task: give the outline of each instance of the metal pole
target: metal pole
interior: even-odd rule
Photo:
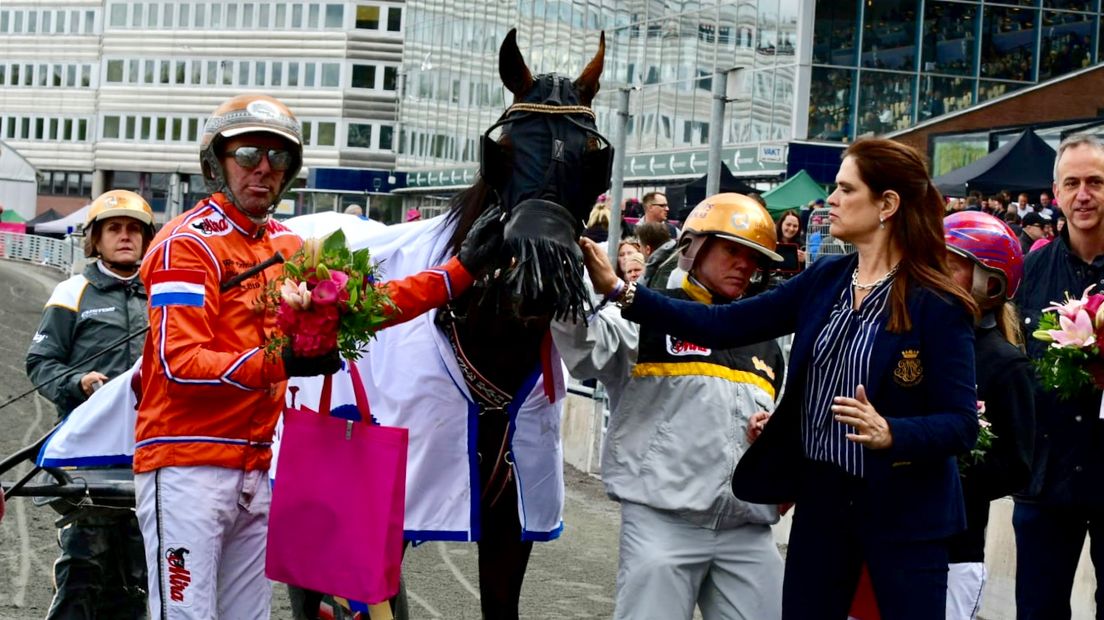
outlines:
[[[611,264],[616,264],[619,242],[621,237],[622,203],[624,175],[623,171],[627,141],[627,128],[629,116],[630,87],[621,87],[619,91],[619,99],[617,113],[613,165],[610,194],[611,206],[610,222],[608,232],[607,249]]]
[[[712,106],[709,139],[709,153],[705,196],[713,196],[719,192],[721,164],[721,155],[724,132],[724,115],[726,102],[727,78],[727,71],[718,70],[714,72],[712,86]]]

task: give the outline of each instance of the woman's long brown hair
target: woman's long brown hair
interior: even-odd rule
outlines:
[[[843,157],[851,157],[858,169],[861,179],[871,190],[873,197],[878,198],[891,189],[900,196],[899,207],[891,219],[886,221],[892,240],[902,251],[899,270],[891,289],[890,312],[887,328],[890,332],[900,333],[911,330],[912,322],[908,313],[907,296],[910,285],[915,284],[956,299],[976,317],[979,311],[974,299],[954,283],[950,274],[943,231],[944,201],[928,174],[923,156],[912,147],[891,140],[874,138],[857,141],[845,150]]]

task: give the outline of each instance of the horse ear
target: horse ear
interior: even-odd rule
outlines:
[[[500,48],[499,61],[499,67],[500,77],[506,87],[517,97],[523,97],[533,85],[533,78],[518,47],[516,39],[516,29],[510,29]]]
[[[605,43],[604,30],[601,34],[597,53],[584,69],[574,83],[575,88],[583,105],[589,105],[600,89],[599,78],[603,70],[604,62]]]

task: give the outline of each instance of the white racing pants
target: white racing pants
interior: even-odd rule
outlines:
[[[946,620],[975,620],[980,610],[983,589],[987,579],[987,571],[983,562],[949,563],[947,590],[947,597]]]
[[[621,502],[622,519],[619,570],[617,577],[615,618],[621,620],[691,620],[695,605],[701,609],[703,620],[776,620],[781,617],[783,563],[769,525],[750,524],[732,529],[715,530],[693,525],[675,515],[630,502]]]
[[[243,471],[211,466],[188,467],[168,467],[135,476],[138,517],[144,541],[149,583],[149,603],[152,620],[233,620],[268,619],[270,615],[271,585],[264,575],[267,526],[271,494],[267,471]]]

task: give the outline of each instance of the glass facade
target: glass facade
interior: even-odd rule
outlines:
[[[717,68],[743,68],[734,82],[740,92],[727,108],[723,137],[726,144],[789,140],[794,136],[797,111],[805,108],[796,96],[798,76],[797,50],[800,7],[809,0],[522,0],[499,2],[476,0],[413,0],[406,3],[408,13],[401,78],[400,130],[395,139],[400,169],[477,163],[478,138],[495,121],[509,102],[497,72],[497,50],[509,28],[518,27],[518,44],[533,74],[554,72],[576,77],[596,51],[600,32],[604,31],[607,45],[601,91],[593,102],[600,130],[613,139],[618,87],[635,86],[630,102],[628,152],[706,148],[712,128],[710,124],[712,75]]]
[[[1098,0],[817,0],[815,12],[808,121],[809,138],[849,141],[860,135],[904,129],[935,116],[963,108],[1100,62],[1100,8]]]

